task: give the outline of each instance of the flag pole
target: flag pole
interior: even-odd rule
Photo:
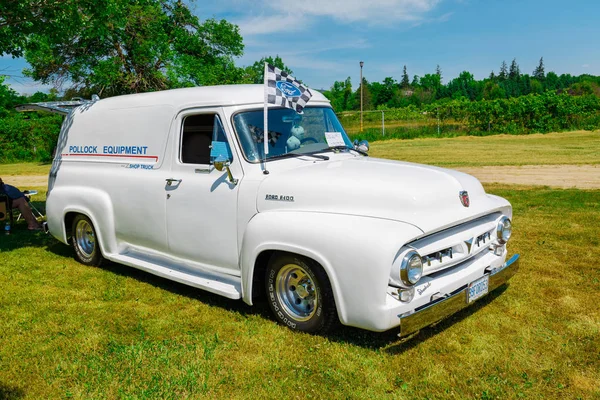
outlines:
[[[266,167],[266,163],[268,151],[269,134],[268,133],[268,65],[265,61],[264,70],[264,112],[263,135],[264,150],[263,169],[263,173],[268,174]]]

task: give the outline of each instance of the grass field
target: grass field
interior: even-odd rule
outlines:
[[[8,177],[12,176],[33,175],[48,175],[51,165],[50,163],[16,163],[14,164],[0,164],[0,177],[2,177],[6,180],[7,184],[9,181]]]
[[[508,251],[522,254],[521,269],[508,285],[469,308],[401,344],[394,331],[378,334],[345,327],[324,337],[291,332],[272,321],[266,303],[251,307],[113,263],[95,269],[74,262],[71,248],[43,234],[31,234],[20,221],[10,236],[0,236],[0,399],[9,398],[242,398],[416,398],[484,398],[591,399],[600,397],[600,264],[600,190],[553,190],[542,187],[508,186],[486,186],[487,191],[508,198],[514,206],[514,232]],[[439,162],[462,163],[461,145],[451,141],[423,147],[421,151]],[[580,153],[586,153],[594,140],[583,137],[582,149],[573,149],[565,163],[578,163]],[[553,152],[548,149],[541,158],[545,164]],[[480,156],[471,162],[484,163],[486,157]],[[541,139],[535,146],[545,148]]]
[[[600,131],[575,131],[558,133],[540,134],[533,134],[520,136],[512,135],[498,135],[482,137],[470,136],[464,136],[453,138],[430,138],[424,139],[380,141],[371,143],[371,156],[416,162],[448,167],[504,165],[546,165],[569,164],[600,164]]]

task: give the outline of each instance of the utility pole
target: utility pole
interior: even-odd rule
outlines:
[[[360,132],[364,131],[363,130],[363,81],[362,72],[364,64],[364,62],[360,61],[360,112]]]

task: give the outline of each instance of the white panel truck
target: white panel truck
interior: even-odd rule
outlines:
[[[323,332],[338,323],[374,331],[398,329],[403,337],[458,311],[508,281],[518,269],[518,254],[508,259],[506,246],[511,236],[512,207],[505,199],[486,193],[477,179],[456,171],[424,165],[368,157],[368,143],[351,143],[325,96],[315,92],[301,115],[290,109],[269,105],[267,134],[263,130],[263,85],[239,85],[181,89],[98,99],[67,109],[49,179],[47,213],[49,232],[59,240],[73,245],[76,259],[87,265],[98,265],[106,259],[252,305],[257,295],[265,295],[276,320],[292,329],[308,332]],[[268,140],[268,155],[264,155],[264,140]]]

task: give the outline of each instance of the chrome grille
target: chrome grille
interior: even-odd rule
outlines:
[[[442,264],[446,258],[453,259],[453,248],[449,246],[449,248],[438,251],[427,255],[422,257],[422,261],[424,265],[430,266],[432,265],[432,261],[437,263]]]
[[[424,271],[424,275],[426,275],[448,268],[465,261],[476,255],[489,250],[490,245],[494,244],[496,240],[495,236],[496,222],[500,215],[499,213],[495,213],[465,223],[425,237],[412,242],[409,246],[417,251],[422,257]]]

